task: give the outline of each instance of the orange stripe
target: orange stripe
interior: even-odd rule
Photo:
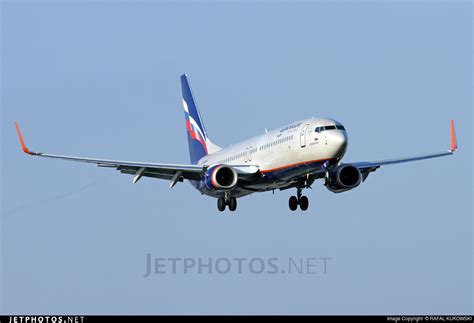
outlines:
[[[22,136],[17,122],[15,122],[15,125],[18,136],[21,144],[22,148],[23,151],[28,154],[32,154],[28,149],[25,144]]]
[[[453,151],[457,150],[457,142],[455,133],[454,124],[454,120],[451,120],[450,125],[451,143],[451,150]]]
[[[311,163],[320,162],[325,161],[332,160],[335,158],[331,158],[327,159],[323,159],[313,160],[302,162],[297,163],[283,166],[271,169],[265,170],[260,170],[261,173],[266,173],[280,170],[288,168]]]

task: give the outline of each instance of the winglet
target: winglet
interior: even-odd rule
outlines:
[[[26,146],[25,144],[21,133],[17,122],[15,122],[15,125],[18,136],[22,147],[22,149],[26,154],[33,155],[34,153],[29,150]]]
[[[450,123],[450,131],[451,143],[451,147],[450,151],[453,152],[455,152],[457,149],[458,148],[457,143],[455,132],[454,124],[454,120],[451,120]]]

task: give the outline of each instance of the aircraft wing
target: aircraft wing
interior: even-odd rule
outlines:
[[[134,175],[133,183],[136,183],[142,176],[171,180],[170,187],[173,187],[178,181],[182,182],[183,179],[194,180],[200,180],[207,167],[198,165],[164,164],[136,162],[111,160],[79,157],[56,155],[38,152],[30,151],[26,146],[17,123],[15,125],[22,148],[25,153],[29,155],[34,156],[88,163],[94,164],[99,167],[107,167],[114,168],[120,171],[121,173]]]
[[[348,163],[358,168],[361,172],[365,181],[369,173],[376,170],[382,166],[403,163],[421,160],[435,158],[454,154],[457,149],[457,144],[453,120],[451,120],[450,125],[451,147],[449,150],[442,152],[411,157],[400,158],[384,160],[368,162],[362,162]]]

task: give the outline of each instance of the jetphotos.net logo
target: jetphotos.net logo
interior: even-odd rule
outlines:
[[[327,275],[331,268],[331,263],[333,259],[330,257],[288,257],[284,258],[278,257],[156,257],[149,253],[145,256],[145,266],[143,275],[144,279],[152,276],[175,275],[305,275],[322,276]]]
[[[81,316],[9,316],[9,323],[83,323],[85,317]]]

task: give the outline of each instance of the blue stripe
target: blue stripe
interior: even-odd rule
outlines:
[[[189,122],[189,127],[187,135],[189,148],[190,160],[192,164],[196,164],[199,160],[207,154],[205,145],[206,141],[206,134],[204,126],[202,121],[188,81],[187,77],[184,73],[180,78],[181,79],[182,95],[182,99],[185,101],[188,111],[185,111],[185,118],[186,122]],[[195,123],[199,127],[199,130],[195,128],[195,126],[191,123],[190,119],[193,119]],[[191,131],[193,136],[200,139],[202,142],[197,139],[193,139],[190,132]],[[200,129],[202,136],[199,132]]]

